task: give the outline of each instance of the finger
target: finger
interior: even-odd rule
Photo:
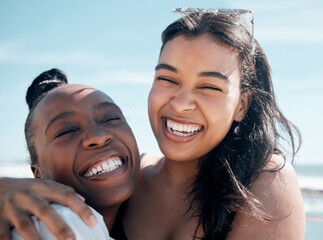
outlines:
[[[85,202],[85,198],[77,193],[76,192],[77,198],[78,196],[81,200],[81,201]]]
[[[81,217],[86,224],[90,226],[92,226],[96,225],[97,221],[95,216],[87,204],[80,200],[79,199],[78,195],[75,195],[75,193],[69,192],[68,192],[64,194],[63,198],[64,198],[66,202],[66,206],[68,207]]]
[[[23,208],[27,208],[23,211],[27,211],[26,209],[31,212],[31,213],[42,221],[52,233],[55,236],[59,239],[75,239],[75,236],[73,232],[68,225],[61,217],[56,211],[56,210],[52,208],[46,200],[39,198],[32,198],[29,196],[25,198],[23,202],[25,202],[20,206]],[[23,214],[22,210],[19,214],[19,216]],[[17,226],[18,222],[14,222],[15,226]],[[18,232],[22,231],[17,228]]]
[[[38,232],[35,228],[33,222],[32,222],[30,217],[26,214],[26,212],[18,208],[15,208],[8,206],[6,210],[6,214],[8,215],[9,213],[10,217],[10,220],[20,234],[23,239],[30,240],[41,240],[41,238]]]
[[[54,202],[65,206],[69,208],[82,218],[85,223],[90,226],[94,226],[97,222],[96,218],[90,209],[89,206],[84,203],[84,198],[75,192],[73,188],[54,182],[50,181],[45,183],[48,185],[43,185],[39,187],[38,191],[42,191],[42,197],[51,202]],[[47,190],[50,185],[50,191]]]

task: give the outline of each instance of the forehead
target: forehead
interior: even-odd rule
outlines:
[[[48,94],[45,98],[48,100],[46,101],[52,101],[60,98],[73,100],[77,101],[81,101],[90,98],[101,98],[112,103],[113,103],[113,101],[109,96],[102,92],[92,87],[86,85],[72,84],[68,84],[70,85],[65,85],[57,88],[50,92]]]
[[[168,61],[171,59],[180,59],[184,60],[183,63],[190,61],[203,61],[204,64],[212,65],[213,64],[221,65],[230,64],[234,63],[235,65],[239,62],[238,53],[231,48],[221,43],[216,39],[206,34],[200,36],[191,38],[181,35],[174,38],[166,43],[160,55],[159,61],[161,62],[167,59]]]
[[[90,86],[82,85],[70,84],[72,85],[67,85],[59,87],[53,90],[46,95],[38,104],[35,109],[35,111],[44,114],[50,114],[54,113],[58,111],[64,111],[73,110],[78,108],[81,110],[83,109],[88,111],[95,105],[102,102],[111,103],[111,105],[115,105],[114,101],[110,97],[104,93]]]

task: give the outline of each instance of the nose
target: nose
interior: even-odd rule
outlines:
[[[99,125],[94,124],[94,126],[91,126],[84,134],[84,136],[82,142],[82,147],[85,149],[90,149],[88,150],[100,148],[107,145],[108,144],[112,141],[113,137],[112,133],[103,127]]]
[[[176,92],[170,103],[173,108],[178,112],[183,112],[191,110],[193,110],[196,108],[196,104],[193,95],[189,89],[181,89],[177,92]]]

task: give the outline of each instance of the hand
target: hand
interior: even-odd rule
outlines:
[[[14,226],[25,240],[30,240],[41,239],[37,231],[34,227],[30,219],[30,215],[34,215],[45,223],[45,224],[54,235],[59,239],[75,239],[75,236],[69,227],[49,204],[53,202],[69,207],[71,209],[79,215],[87,225],[92,226],[96,225],[96,220],[89,207],[84,202],[84,198],[79,195],[70,187],[48,179],[30,179],[0,178],[0,239],[10,240],[10,227]]]

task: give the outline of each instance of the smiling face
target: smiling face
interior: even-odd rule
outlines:
[[[229,48],[219,44],[204,34],[203,36],[189,39],[182,36],[178,36],[167,42],[161,53],[157,67],[154,81],[148,99],[148,107],[151,126],[160,148],[166,158],[179,161],[190,160],[195,160],[206,154],[219,144],[227,134],[233,122],[242,120],[248,107],[249,96],[240,94],[240,72],[238,55]]]
[[[47,178],[72,186],[76,191],[85,197],[87,202],[94,208],[99,208],[119,204],[128,199],[134,190],[139,168],[139,153],[134,136],[121,111],[107,95],[91,87],[79,85],[67,85],[55,89],[46,95],[37,105],[33,113],[33,140],[38,158],[38,162],[33,168],[36,177]]]

